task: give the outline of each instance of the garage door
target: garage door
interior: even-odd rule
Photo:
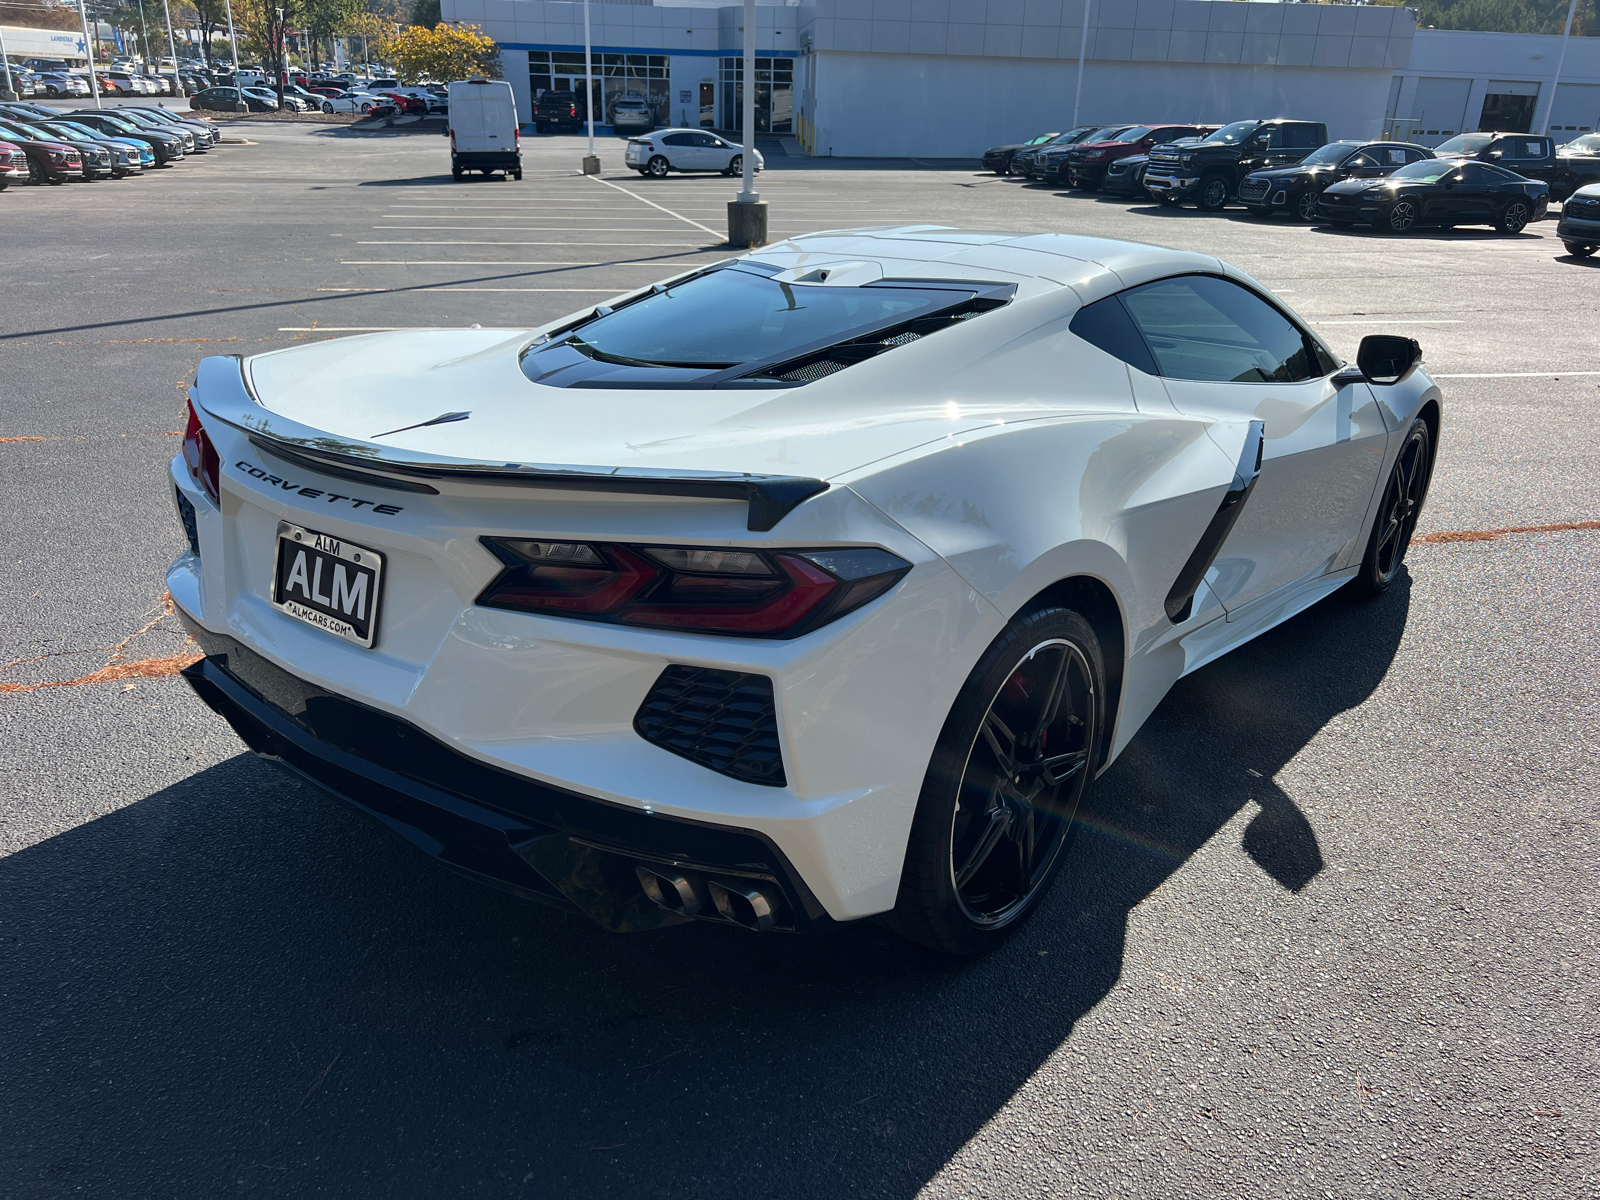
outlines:
[[[1549,120],[1549,131],[1559,144],[1600,127],[1600,85],[1563,83],[1559,86]]]
[[[1416,118],[1411,140],[1424,145],[1433,146],[1465,130],[1465,113],[1472,81],[1468,79],[1425,78],[1418,79],[1417,90],[1408,114],[1398,114]]]

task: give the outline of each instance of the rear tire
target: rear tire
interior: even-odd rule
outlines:
[[[1596,245],[1566,241],[1564,246],[1568,254],[1575,257],[1586,258],[1594,255],[1597,249]]]
[[[666,178],[670,169],[670,164],[665,157],[658,155],[651,158],[647,165],[646,172],[650,177],[660,179]]]
[[[464,169],[458,166],[452,167],[452,175],[454,180],[458,182],[464,178]]]
[[[1075,834],[1077,808],[1098,760],[1106,724],[1103,658],[1094,630],[1076,611],[1046,605],[1017,615],[984,654],[959,692],[933,752],[912,826],[896,907],[880,920],[896,934],[946,954],[968,956],[991,950],[1036,909],[1062,865]]]
[[[1521,233],[1532,219],[1532,208],[1524,201],[1517,200],[1507,203],[1496,222],[1496,227],[1500,232],[1512,235]]]
[[[1385,485],[1364,556],[1355,584],[1360,593],[1374,597],[1382,595],[1390,587],[1402,564],[1425,499],[1433,468],[1434,454],[1431,431],[1426,422],[1418,417],[1412,424]]]

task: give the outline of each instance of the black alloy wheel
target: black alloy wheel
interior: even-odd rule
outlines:
[[[1296,216],[1300,221],[1309,223],[1317,219],[1318,194],[1313,190],[1308,189],[1299,193],[1292,205]]]
[[[953,706],[931,759],[911,833],[896,908],[882,919],[896,933],[947,954],[970,955],[990,949],[1035,908],[1059,869],[1076,831],[1076,815],[1099,753],[1105,718],[1104,666],[1096,634],[1082,615],[1060,606],[1044,606],[1016,616],[975,667]]]
[[[1207,212],[1221,212],[1226,206],[1230,194],[1227,180],[1221,176],[1211,176],[1202,181],[1198,203],[1200,209]]]
[[[1512,200],[1502,210],[1495,227],[1501,232],[1514,235],[1523,231],[1533,217],[1530,205],[1522,200]]]
[[[1566,241],[1564,247],[1569,255],[1580,258],[1586,258],[1596,254],[1597,245],[1591,244]]]
[[[651,177],[659,179],[667,177],[670,167],[668,160],[664,156],[657,155],[650,159],[647,166],[648,173]]]
[[[1433,463],[1432,433],[1426,422],[1418,417],[1410,426],[1384,490],[1358,577],[1360,589],[1370,595],[1380,595],[1388,589],[1398,572],[1418,521],[1431,478]]]
[[[1391,203],[1386,220],[1387,228],[1394,233],[1406,233],[1414,227],[1418,218],[1418,210],[1416,201],[1408,197],[1402,197]]]

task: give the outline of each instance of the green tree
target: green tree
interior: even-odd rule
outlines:
[[[1498,32],[1556,34],[1563,32],[1570,0],[1374,0],[1381,4],[1411,7],[1418,11],[1418,28],[1428,28]],[[1579,0],[1573,26],[1573,36],[1600,36],[1600,16],[1597,12],[1597,0]]]

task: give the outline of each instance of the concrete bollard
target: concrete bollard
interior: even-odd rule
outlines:
[[[737,248],[756,248],[767,244],[768,206],[764,200],[746,204],[736,200],[728,202],[728,245]]]
[[[598,156],[584,156],[582,160],[582,174],[587,175],[598,175],[601,171],[600,160]]]

